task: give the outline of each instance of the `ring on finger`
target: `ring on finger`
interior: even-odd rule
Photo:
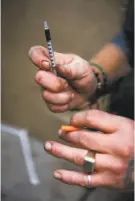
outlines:
[[[84,162],[83,167],[84,172],[89,173],[93,173],[95,168],[95,152],[91,150],[92,151],[88,151],[84,158]]]
[[[91,188],[92,179],[92,175],[88,175],[88,186],[86,187]]]

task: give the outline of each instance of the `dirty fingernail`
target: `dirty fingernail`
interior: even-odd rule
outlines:
[[[45,149],[48,151],[50,151],[52,147],[51,143],[47,142],[45,145]]]
[[[56,179],[61,179],[62,178],[60,173],[56,172],[55,171],[54,176]]]
[[[47,60],[43,60],[42,62],[41,60],[41,67],[45,68],[49,68],[49,62]]]

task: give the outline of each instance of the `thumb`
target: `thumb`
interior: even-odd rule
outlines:
[[[44,70],[42,69],[47,70],[49,70],[51,66],[49,55],[48,49],[41,46],[33,46],[35,47],[31,47],[28,54],[29,56],[29,58],[32,62],[33,63],[41,69]],[[56,64],[56,69],[57,67],[57,65],[63,65],[70,62],[72,59],[71,55],[59,53],[58,52],[54,52],[54,56]]]
[[[41,46],[33,46],[35,47],[31,47],[28,53],[29,58],[32,62],[34,64],[38,67],[42,69],[45,68],[46,70],[49,69],[49,54],[47,49]]]

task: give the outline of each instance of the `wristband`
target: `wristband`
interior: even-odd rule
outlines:
[[[103,93],[105,92],[108,85],[108,79],[106,74],[103,69],[99,64],[92,62],[88,63],[92,66],[97,68],[99,72],[95,71],[95,70],[93,67],[92,69],[97,81],[97,87],[96,96],[98,97],[102,95],[102,93]]]

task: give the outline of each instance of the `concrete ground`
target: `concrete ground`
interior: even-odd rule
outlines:
[[[59,167],[74,168],[71,164],[54,158],[44,153],[43,146],[43,141],[48,140],[57,140],[57,131],[63,121],[68,122],[71,114],[67,113],[56,115],[49,112],[41,98],[39,87],[35,84],[34,78],[37,68],[30,63],[28,57],[28,51],[31,46],[36,45],[45,45],[45,41],[43,27],[43,21],[47,20],[51,28],[54,49],[60,52],[73,52],[87,59],[97,52],[102,45],[111,39],[114,34],[118,31],[121,20],[122,13],[120,9],[121,1],[115,0],[76,0],[72,1],[58,0],[11,0],[2,0],[2,121],[11,125],[27,129],[29,132],[32,151],[34,163],[41,183],[35,187],[29,183],[26,167],[19,142],[17,137],[12,136],[5,132],[2,133],[2,201],[40,201],[69,200],[75,201],[88,200],[95,201],[100,199],[102,201],[113,199],[118,195],[113,192],[103,189],[96,189],[96,191],[87,190],[82,188],[64,185],[52,178],[52,174],[53,170]]]
[[[88,201],[86,200],[97,201],[100,197],[100,201],[110,201],[115,200],[120,195],[114,191],[105,189],[96,189],[92,190],[79,187],[74,187],[61,183],[53,178],[52,172],[58,168],[77,169],[75,166],[67,162],[56,159],[44,152],[42,143],[32,138],[30,140],[30,145],[32,154],[32,158],[36,169],[36,172],[39,182],[35,183],[27,176],[29,176],[24,158],[23,152],[21,148],[19,138],[8,133],[2,131],[2,201],[72,201]]]

